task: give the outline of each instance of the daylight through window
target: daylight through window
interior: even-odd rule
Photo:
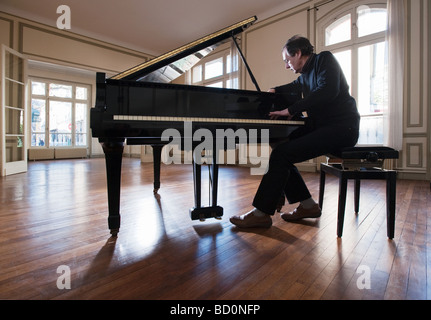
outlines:
[[[35,79],[31,81],[31,147],[84,147],[88,145],[88,113],[90,101],[90,87],[86,85],[44,81]]]
[[[192,68],[191,75],[191,84],[212,87],[237,89],[239,85],[238,82],[238,57],[235,55],[233,60],[229,49],[210,56],[209,56],[202,60],[199,64]]]
[[[333,52],[344,72],[350,87],[351,94],[355,97],[361,117],[360,135],[358,144],[383,144],[383,110],[387,110],[388,98],[388,57],[386,37],[387,19],[387,11],[385,7],[361,5],[353,8],[339,15],[337,19],[333,20],[324,27],[324,49]]]

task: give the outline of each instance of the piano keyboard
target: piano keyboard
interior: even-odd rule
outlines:
[[[233,123],[256,124],[267,124],[271,125],[275,124],[294,125],[302,125],[305,123],[302,121],[282,120],[250,119],[224,118],[214,118],[192,117],[181,117],[159,116],[147,116],[125,115],[113,115],[113,121],[136,121],[169,122],[197,122],[220,123]]]

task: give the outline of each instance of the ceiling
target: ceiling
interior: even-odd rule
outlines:
[[[148,0],[77,0],[73,1],[57,0],[0,0],[0,11],[8,13],[51,26],[56,27],[57,20],[63,13],[57,13],[57,7],[65,4],[69,6],[71,13],[71,28],[69,32],[87,36],[150,54],[159,55],[193,41],[199,38],[252,16],[256,15],[260,21],[307,1],[307,0]]]

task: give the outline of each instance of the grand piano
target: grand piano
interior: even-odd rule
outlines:
[[[120,227],[120,195],[122,158],[124,145],[151,145],[153,149],[154,173],[154,193],[160,188],[160,167],[162,147],[170,142],[161,138],[167,128],[177,130],[181,134],[182,148],[189,143],[192,147],[194,153],[196,147],[200,142],[193,139],[192,133],[203,128],[213,133],[218,129],[242,129],[268,130],[270,142],[275,142],[286,138],[295,129],[305,123],[301,120],[288,120],[284,119],[270,120],[267,114],[272,110],[280,110],[300,98],[300,94],[279,95],[261,91],[237,42],[237,36],[256,21],[257,17],[251,17],[127,70],[107,79],[105,73],[97,73],[96,86],[96,104],[90,114],[90,125],[93,137],[97,137],[102,146],[105,156],[107,179],[108,205],[108,226],[112,235],[117,237]],[[235,45],[257,90],[243,90],[172,84],[173,80],[188,70],[218,46],[231,40]],[[190,210],[190,219],[220,218],[223,214],[223,208],[217,204],[218,170],[217,152],[212,152],[213,161],[209,163],[210,181],[210,202],[208,206],[201,206],[201,164],[193,159],[194,206]],[[186,132],[186,122],[191,130]]]

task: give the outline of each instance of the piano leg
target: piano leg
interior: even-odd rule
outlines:
[[[215,163],[211,165],[210,164],[209,168],[211,176],[210,177],[210,182],[212,198],[211,202],[212,206],[216,206],[217,204],[217,195],[218,187],[217,189],[218,183],[218,164]]]
[[[200,208],[201,206],[201,165],[196,163],[193,159],[193,170],[194,188],[195,204],[195,208]]]
[[[156,195],[160,187],[160,173],[161,153],[162,149],[164,145],[151,145],[153,150],[153,166],[154,182],[154,186],[153,193]]]
[[[120,225],[120,197],[121,175],[122,156],[124,147],[124,142],[118,142],[106,141],[101,143],[105,156],[107,178],[108,200],[108,207],[109,211],[108,222],[108,226],[111,231],[112,236],[116,237],[119,231]]]
[[[221,216],[223,215],[223,208],[218,206],[217,205],[218,184],[218,171],[219,167],[217,163],[213,161],[213,164],[209,166],[211,171],[210,184],[212,196],[211,204],[214,209],[214,212],[213,217],[216,219],[221,220]]]

